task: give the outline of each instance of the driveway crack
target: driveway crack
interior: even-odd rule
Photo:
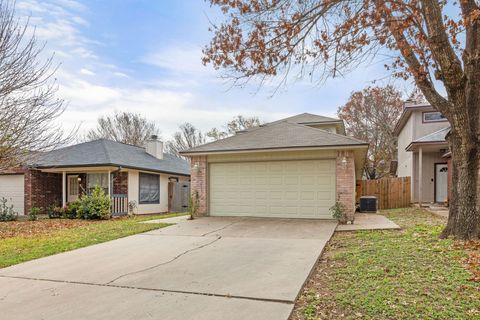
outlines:
[[[241,220],[233,221],[233,222],[222,227],[218,229],[211,231],[208,232],[201,235],[201,237],[204,237],[208,235],[216,232],[221,231],[229,227],[242,221],[244,220],[242,218]]]
[[[131,272],[123,274],[104,284],[109,285],[118,280],[127,276],[140,273],[154,269],[168,264],[173,262],[183,256],[189,253],[206,247],[209,246],[218,241],[223,237],[219,236],[218,237],[211,241],[207,243],[202,245],[185,251],[181,253],[169,260],[146,268]]]

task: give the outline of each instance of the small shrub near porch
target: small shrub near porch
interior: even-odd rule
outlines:
[[[69,203],[64,207],[52,207],[47,209],[48,216],[52,219],[61,218],[73,219],[77,218],[91,220],[107,220],[112,217],[111,206],[112,205],[111,198],[105,193],[103,188],[99,186],[96,186],[91,193],[84,195],[79,199]]]
[[[95,186],[94,190],[90,194],[82,196],[78,201],[78,206],[76,203],[77,216],[84,219],[110,219],[112,215],[111,210],[111,200],[109,196],[105,194],[104,190],[99,186]]]

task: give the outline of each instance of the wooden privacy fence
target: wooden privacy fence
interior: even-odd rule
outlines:
[[[356,189],[357,203],[359,200],[360,196],[375,196],[377,200],[378,209],[387,209],[408,207],[411,202],[411,177],[400,177],[398,178],[384,178],[376,180],[357,180]]]

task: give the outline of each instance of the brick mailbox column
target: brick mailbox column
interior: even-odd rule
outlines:
[[[345,206],[346,210],[346,215],[347,221],[353,222],[354,218],[355,208],[355,171],[354,156],[353,151],[347,150],[349,151],[338,151],[336,159],[336,189],[337,201]]]
[[[208,190],[207,186],[208,170],[207,156],[192,156],[191,159],[191,194],[192,198],[198,195],[198,208],[195,216],[206,216],[208,211]]]

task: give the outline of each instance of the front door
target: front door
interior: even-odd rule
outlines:
[[[68,193],[67,202],[72,202],[78,199],[79,195],[79,182],[78,178],[80,178],[76,175],[74,176],[68,176],[68,186],[67,191]]]
[[[440,203],[442,203],[446,201],[448,197],[448,190],[447,192],[448,184],[448,168],[447,164],[441,163],[443,164],[435,164],[435,202]]]

